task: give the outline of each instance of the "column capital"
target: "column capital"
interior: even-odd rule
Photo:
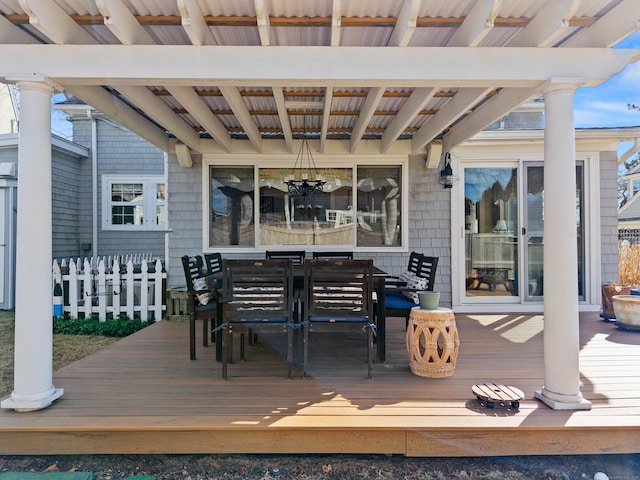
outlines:
[[[15,75],[6,77],[6,81],[10,83],[15,83],[20,90],[24,89],[39,90],[51,93],[54,91],[63,91],[63,88],[57,83],[42,75]]]
[[[559,92],[569,92],[573,93],[578,88],[586,84],[587,83],[586,79],[579,77],[552,77],[544,83],[541,90],[544,95]]]

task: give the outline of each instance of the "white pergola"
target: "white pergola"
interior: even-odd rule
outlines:
[[[536,396],[555,409],[589,409],[579,390],[577,257],[575,235],[575,138],[573,124],[573,98],[576,87],[599,84],[640,57],[640,51],[611,48],[640,27],[640,5],[637,0],[307,0],[300,2],[273,0],[0,0],[0,81],[17,84],[20,100],[15,367],[15,389],[1,407],[24,411],[45,408],[64,393],[52,385],[51,280],[51,193],[50,98],[54,91],[64,91],[83,100],[168,153],[175,153],[181,167],[191,168],[192,153],[287,153],[295,152],[306,116],[322,153],[424,155],[426,151],[446,153],[535,95],[545,96],[545,201],[555,206],[545,212],[545,267],[544,330],[545,382]],[[429,168],[438,168],[441,156],[434,154],[427,159]]]

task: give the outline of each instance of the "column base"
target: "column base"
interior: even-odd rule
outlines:
[[[534,391],[534,397],[542,402],[549,407],[555,410],[590,410],[592,403],[583,397],[581,393],[574,395],[564,395],[550,392],[544,388],[543,389]]]
[[[12,409],[18,412],[28,412],[43,409],[52,404],[52,402],[59,398],[63,395],[64,391],[63,389],[53,388],[48,391],[44,397],[38,398],[20,398],[21,395],[12,394],[12,396],[5,399],[0,403],[0,407],[6,409]]]

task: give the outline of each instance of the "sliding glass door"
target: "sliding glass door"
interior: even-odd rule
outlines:
[[[496,162],[479,165],[473,164],[463,165],[464,193],[464,226],[464,267],[464,293],[461,297],[462,302],[467,304],[537,302],[542,302],[544,291],[543,251],[544,247],[544,173],[542,162]],[[576,221],[578,260],[578,286],[580,301],[585,299],[584,287],[586,279],[585,264],[584,163],[578,162],[576,169]]]

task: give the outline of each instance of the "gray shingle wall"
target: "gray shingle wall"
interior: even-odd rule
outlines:
[[[133,253],[151,253],[158,258],[164,258],[165,250],[165,231],[140,232],[101,230],[102,216],[102,175],[164,175],[164,153],[160,150],[132,132],[114,122],[97,119],[98,155],[98,256],[106,256]],[[80,171],[81,184],[78,193],[80,198],[78,234],[82,243],[92,243],[92,214],[91,191],[92,187],[91,168],[91,157]],[[73,136],[75,142],[91,148],[91,122],[87,119],[77,120],[73,120]]]
[[[53,257],[59,259],[64,258],[68,259],[84,255],[80,248],[80,237],[78,227],[78,221],[80,201],[78,194],[80,187],[80,176],[79,171],[82,164],[87,162],[87,158],[79,158],[64,154],[54,150],[52,154],[52,226],[53,242],[52,249]]]
[[[601,202],[600,208],[601,226],[601,264],[602,274],[601,278],[602,282],[618,281],[618,243],[617,194],[617,156],[616,152],[600,152],[600,190]]]
[[[168,211],[170,232],[168,236],[170,257],[166,263],[167,267],[167,283],[169,287],[181,286],[185,284],[184,275],[180,258],[184,254],[202,254],[202,209],[201,156],[194,156],[192,168],[179,167],[175,155],[170,155],[168,163],[168,175],[169,181],[168,185],[169,207]]]

